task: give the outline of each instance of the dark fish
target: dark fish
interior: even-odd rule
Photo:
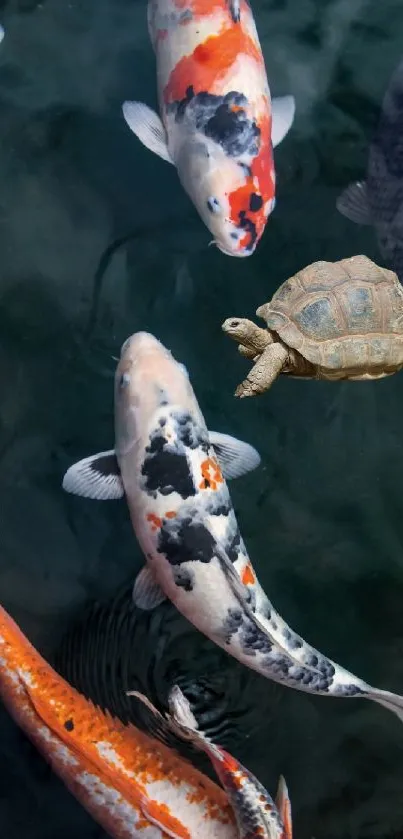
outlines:
[[[341,213],[356,223],[374,226],[382,255],[388,263],[388,267],[395,271],[401,282],[403,278],[403,60],[392,76],[384,98],[377,130],[370,145],[366,179],[352,184],[338,198],[336,206]]]

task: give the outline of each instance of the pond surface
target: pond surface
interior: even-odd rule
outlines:
[[[236,401],[232,393],[248,368],[219,326],[230,315],[251,317],[285,279],[316,259],[335,260],[361,253],[385,265],[373,227],[358,227],[336,212],[336,199],[350,181],[365,176],[369,143],[378,121],[383,95],[403,53],[403,4],[395,0],[262,0],[253,4],[273,96],[294,93],[297,108],[294,126],[274,154],[278,178],[277,205],[254,256],[237,261],[208,246],[209,236],[170,166],[147,151],[128,130],[121,115],[121,102],[136,98],[156,106],[155,69],[143,0],[44,0],[2,0],[0,15],[6,34],[0,49],[0,456],[0,600],[38,649],[85,688],[87,674],[76,663],[100,628],[100,615],[131,609],[129,587],[143,563],[124,504],[102,505],[63,494],[60,480],[72,461],[113,446],[113,374],[121,343],[135,330],[151,331],[185,363],[209,427],[247,440],[259,449],[263,463],[258,470],[230,485],[242,533],[263,587],[289,624],[323,652],[373,685],[403,694],[403,378],[399,375],[372,383],[322,383],[281,378],[265,397]],[[295,839],[384,839],[403,836],[403,728],[396,718],[374,703],[318,698],[277,687],[220,653],[164,604],[155,614],[131,619],[129,636],[118,649],[132,675],[163,705],[171,682],[180,679],[210,730],[274,793],[280,772],[286,777],[292,799]],[[99,839],[104,835],[0,707],[0,826],[6,839]],[[79,620],[72,662],[60,645]]]

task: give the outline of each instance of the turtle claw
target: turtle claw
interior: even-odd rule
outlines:
[[[236,389],[234,395],[238,398],[243,398],[250,397],[256,395],[253,387],[247,379],[239,385]]]

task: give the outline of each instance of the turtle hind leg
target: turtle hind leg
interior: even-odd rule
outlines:
[[[247,377],[237,388],[235,392],[235,396],[242,398],[258,395],[267,391],[280,373],[288,357],[288,351],[281,343],[273,343],[266,348],[250,371]]]

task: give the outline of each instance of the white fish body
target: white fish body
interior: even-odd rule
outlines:
[[[275,610],[258,582],[238,528],[225,477],[235,477],[257,466],[260,458],[252,447],[228,437],[208,431],[185,369],[157,339],[147,333],[136,333],[123,345],[115,379],[115,450],[86,459],[71,467],[65,475],[63,486],[68,492],[103,499],[126,496],[135,533],[148,563],[136,578],[133,600],[142,608],[152,608],[167,597],[189,621],[213,641],[248,667],[277,682],[310,693],[349,698],[358,697],[371,699],[394,711],[403,721],[403,698],[388,692],[374,689],[312,647],[290,628]]]

